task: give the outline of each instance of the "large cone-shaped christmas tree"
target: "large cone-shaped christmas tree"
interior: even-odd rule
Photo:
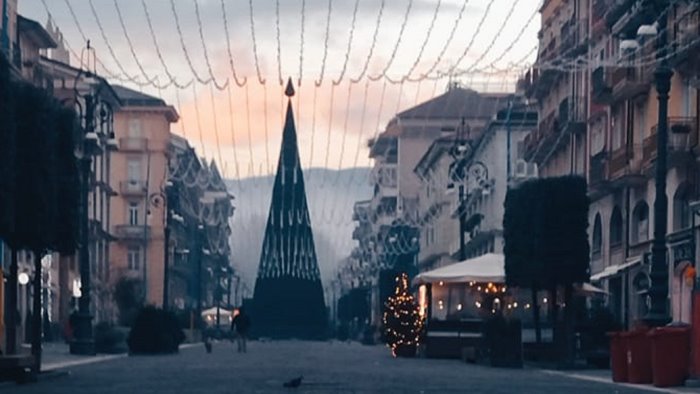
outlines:
[[[291,98],[295,94],[290,78],[285,93],[289,98],[276,177],[274,183],[271,204],[264,237],[257,279],[255,286],[253,320],[252,329],[257,337],[311,339],[324,338],[327,326],[326,310],[307,202],[304,180],[300,162]]]

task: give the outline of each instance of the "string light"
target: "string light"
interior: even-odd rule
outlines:
[[[419,343],[425,320],[421,317],[420,308],[416,303],[413,296],[408,292],[408,277],[404,272],[400,276],[396,277],[397,284],[395,288],[394,295],[389,298],[385,305],[385,312],[383,316],[383,320],[384,328],[387,340],[387,344],[390,348],[394,357],[401,356],[401,349],[416,347]]]

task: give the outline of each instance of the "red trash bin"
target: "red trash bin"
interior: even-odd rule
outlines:
[[[677,326],[675,327],[665,327],[657,328],[649,332],[648,336],[651,340],[653,377],[653,384],[657,387],[662,387],[683,386],[689,374],[690,360],[690,327],[684,326]]]
[[[627,348],[625,339],[623,336],[623,332],[611,332],[607,334],[610,339],[610,361],[612,373],[612,380],[615,382],[628,382],[627,359]]]
[[[627,364],[628,382],[638,384],[649,384],[653,382],[651,358],[651,339],[647,335],[648,331],[644,329],[635,330],[623,333],[622,335],[626,343],[627,351]]]

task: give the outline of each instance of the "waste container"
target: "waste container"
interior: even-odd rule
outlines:
[[[623,332],[611,332],[607,334],[610,339],[610,365],[612,372],[612,380],[615,382],[628,382],[627,359],[627,348],[625,340],[623,336]]]
[[[657,387],[662,387],[683,386],[689,374],[690,360],[690,327],[686,326],[669,326],[665,327],[656,328],[648,333],[651,343],[651,358],[653,373],[653,384]]]
[[[628,382],[638,384],[649,384],[653,382],[651,359],[651,341],[646,329],[636,329],[638,330],[629,331],[622,334],[627,348],[627,366]]]

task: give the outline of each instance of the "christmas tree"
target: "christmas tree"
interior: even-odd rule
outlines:
[[[408,292],[408,278],[407,274],[403,273],[395,279],[397,283],[394,295],[390,297],[386,303],[383,321],[388,346],[392,349],[392,353],[395,357],[399,356],[408,357],[415,355],[416,350],[423,327],[423,320],[420,315],[419,308],[415,301],[413,296]]]

